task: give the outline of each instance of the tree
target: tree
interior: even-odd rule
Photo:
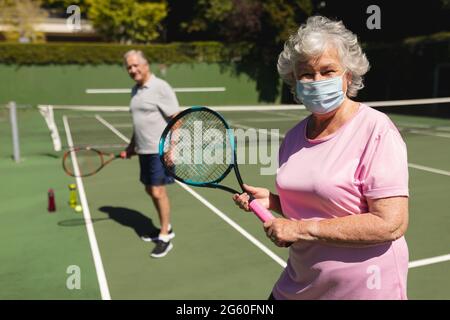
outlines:
[[[66,17],[67,17],[67,13],[66,12],[67,8],[71,6],[71,5],[75,5],[79,7],[80,8],[80,12],[82,17],[85,18],[87,17],[87,13],[89,6],[87,3],[88,0],[42,0],[42,7],[52,12],[52,14],[56,14],[57,16]]]
[[[269,102],[274,102],[279,95],[280,83],[276,68],[276,60],[288,35],[299,27],[313,11],[313,0],[268,0],[264,1],[252,0],[183,0],[195,8],[192,11],[192,16],[179,24],[179,28],[186,33],[194,35],[203,40],[217,40],[229,43],[245,41],[251,46],[249,53],[238,62],[223,68],[231,68],[238,74],[244,73],[256,80],[260,101]],[[170,4],[171,12],[179,16],[184,15],[177,11],[178,1],[172,0]],[[190,6],[185,2],[184,7]]]
[[[204,31],[208,29],[216,29],[217,25],[221,23],[233,9],[233,0],[198,0],[198,3],[196,5],[192,4],[195,8],[195,12],[189,21],[183,21],[180,25],[182,29],[189,33],[198,32]],[[178,4],[174,3],[174,7]]]
[[[247,41],[258,39],[258,35],[261,31],[263,27],[263,21],[264,5],[258,1],[244,1],[233,1],[233,10],[229,13],[224,22],[221,32],[227,40],[235,42],[242,41],[243,34]]]
[[[168,12],[167,4],[164,0],[151,2],[141,2],[134,0],[85,0],[88,6],[88,17],[92,22],[94,27],[106,40],[115,41],[122,43],[148,43],[158,38],[162,30],[162,21],[167,16]]]
[[[48,8],[54,8],[61,9],[63,10],[72,5],[76,5],[81,7],[82,8],[87,8],[86,0],[42,0],[42,3],[43,7]]]
[[[37,0],[23,0],[19,1],[9,0],[0,0],[0,20],[2,24],[6,26],[7,29],[3,32],[6,39],[10,41],[33,42],[41,42],[45,41],[45,37],[43,33],[36,30],[36,25],[44,20],[47,15],[45,11],[41,9],[41,1]]]
[[[299,23],[312,13],[313,9],[312,0],[268,0],[264,1],[252,0],[198,0],[197,2],[191,1],[194,8],[193,17],[180,23],[180,28],[188,33],[203,33],[207,38],[232,42],[237,41],[256,41],[259,43],[275,42],[279,43],[285,41],[291,29],[298,27]],[[171,9],[175,9],[178,5],[177,1],[172,1]],[[269,34],[274,37],[268,37]]]
[[[287,39],[289,35],[299,27],[299,25],[305,21],[307,17],[311,15],[313,11],[313,5],[311,0],[272,0],[264,2],[265,19],[267,20],[270,27],[273,31],[273,40],[277,43],[284,43]]]

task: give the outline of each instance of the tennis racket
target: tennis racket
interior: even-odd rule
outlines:
[[[84,177],[91,176],[97,173],[107,165],[113,161],[113,160],[121,158],[119,154],[105,153],[94,148],[88,147],[75,147],[65,152],[63,156],[63,163],[62,163],[64,171],[70,176],[75,177]]]
[[[235,140],[232,130],[222,116],[218,113],[205,107],[193,107],[183,111],[171,119],[161,136],[159,144],[159,156],[167,172],[177,180],[186,184],[199,187],[217,188],[234,194],[241,193],[234,189],[219,183],[233,170],[241,188],[244,193],[243,182],[237,164]],[[250,195],[249,207],[263,223],[273,218],[272,214]]]

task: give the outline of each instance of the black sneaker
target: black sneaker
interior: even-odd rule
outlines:
[[[142,234],[141,239],[146,242],[157,241],[162,240],[159,237],[159,233],[156,235],[143,235]],[[175,232],[174,234],[173,229],[170,229],[168,234],[169,238],[169,240],[172,240],[175,236]]]
[[[170,242],[165,242],[161,240],[158,240],[155,247],[151,253],[151,256],[155,258],[157,258],[164,257],[173,247],[172,243],[169,241]]]

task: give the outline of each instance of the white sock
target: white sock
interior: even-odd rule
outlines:
[[[164,235],[160,234],[159,237],[159,239],[163,241],[164,242],[169,242],[170,240],[170,236],[168,235]]]

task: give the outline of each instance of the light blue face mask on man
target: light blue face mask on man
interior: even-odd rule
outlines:
[[[302,82],[297,79],[296,88],[297,97],[302,101],[306,108],[308,110],[313,113],[324,114],[332,111],[339,107],[345,98],[345,94],[342,90],[344,71],[343,75],[324,80],[309,82]]]

